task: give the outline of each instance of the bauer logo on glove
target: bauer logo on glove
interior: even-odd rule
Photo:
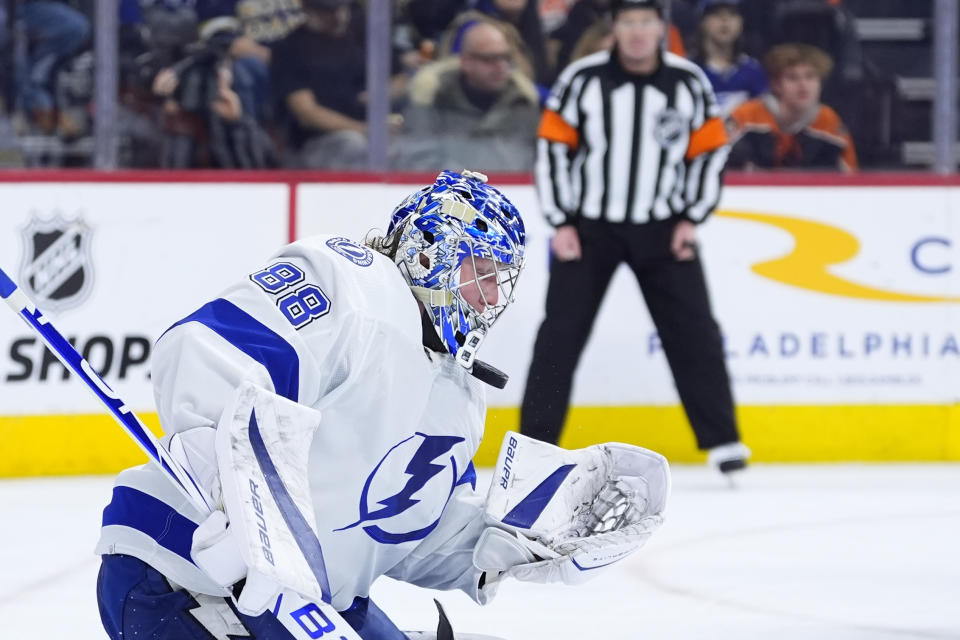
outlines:
[[[474,564],[494,579],[487,584],[497,583],[502,574],[529,581],[579,583],[591,576],[595,570],[618,561],[641,547],[661,524],[670,485],[668,464],[663,456],[643,448],[613,442],[570,451],[508,431],[502,446],[495,476],[487,495],[486,514],[492,526],[485,531],[477,545],[474,556]]]

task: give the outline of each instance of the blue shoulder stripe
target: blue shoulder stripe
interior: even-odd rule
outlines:
[[[193,533],[198,525],[156,497],[127,486],[114,486],[111,502],[103,510],[102,526],[117,525],[129,527],[145,534],[154,540],[161,546],[192,563],[191,550]]]
[[[267,369],[273,384],[275,393],[293,401],[298,401],[299,385],[299,360],[294,347],[279,335],[231,302],[219,297],[171,326],[167,331],[189,322],[197,322],[206,326],[244,353],[263,365]]]

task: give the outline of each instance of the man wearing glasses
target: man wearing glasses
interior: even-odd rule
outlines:
[[[413,80],[410,90],[410,105],[405,115],[405,134],[400,142],[396,164],[397,168],[430,170],[448,167],[471,166],[490,171],[529,171],[533,166],[536,130],[540,115],[538,94],[533,82],[514,68],[514,54],[504,34],[498,26],[485,20],[478,20],[464,30],[460,55],[423,68]]]

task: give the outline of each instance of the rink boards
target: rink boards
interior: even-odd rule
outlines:
[[[955,404],[960,384],[960,324],[956,323],[960,298],[960,238],[952,212],[960,210],[960,184],[929,178],[894,177],[852,178],[792,176],[774,182],[732,177],[716,217],[701,228],[700,237],[715,313],[723,331],[743,436],[760,461],[911,460],[960,460],[960,415]],[[43,182],[0,182],[0,261],[126,401],[158,430],[149,379],[149,352],[162,331],[238,278],[258,269],[287,239],[328,232],[360,239],[370,228],[384,228],[393,206],[430,176],[395,176],[374,184],[357,175],[275,174],[182,174],[178,175],[130,174],[77,178],[83,174],[48,175]],[[659,343],[631,273],[625,269],[615,277],[580,365],[563,444],[573,447],[608,440],[635,442],[661,451],[674,461],[701,460],[680,407]],[[12,313],[0,314],[0,475],[112,472],[143,459],[77,380],[63,379],[63,370]],[[497,181],[525,215],[528,227],[528,267],[518,286],[518,300],[491,334],[482,357],[512,375],[507,390],[489,392],[488,433],[476,461],[492,464],[503,432],[516,426],[526,371],[542,309],[548,273],[547,247],[550,231],[538,214],[534,190],[526,178]]]

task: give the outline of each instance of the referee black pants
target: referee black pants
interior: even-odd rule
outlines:
[[[521,432],[525,435],[553,443],[557,443],[568,410],[573,375],[600,305],[616,268],[623,262],[627,263],[637,278],[644,299],[658,333],[680,398],[701,450],[739,440],[730,386],[719,328],[712,315],[705,279],[699,258],[689,261],[676,261],[669,248],[675,221],[657,222],[638,225],[581,220],[578,224],[582,253],[580,261],[561,262],[552,257],[546,305],[546,315],[537,336],[521,409]],[[642,373],[638,371],[638,384],[642,384]],[[639,334],[624,339],[641,339]]]

